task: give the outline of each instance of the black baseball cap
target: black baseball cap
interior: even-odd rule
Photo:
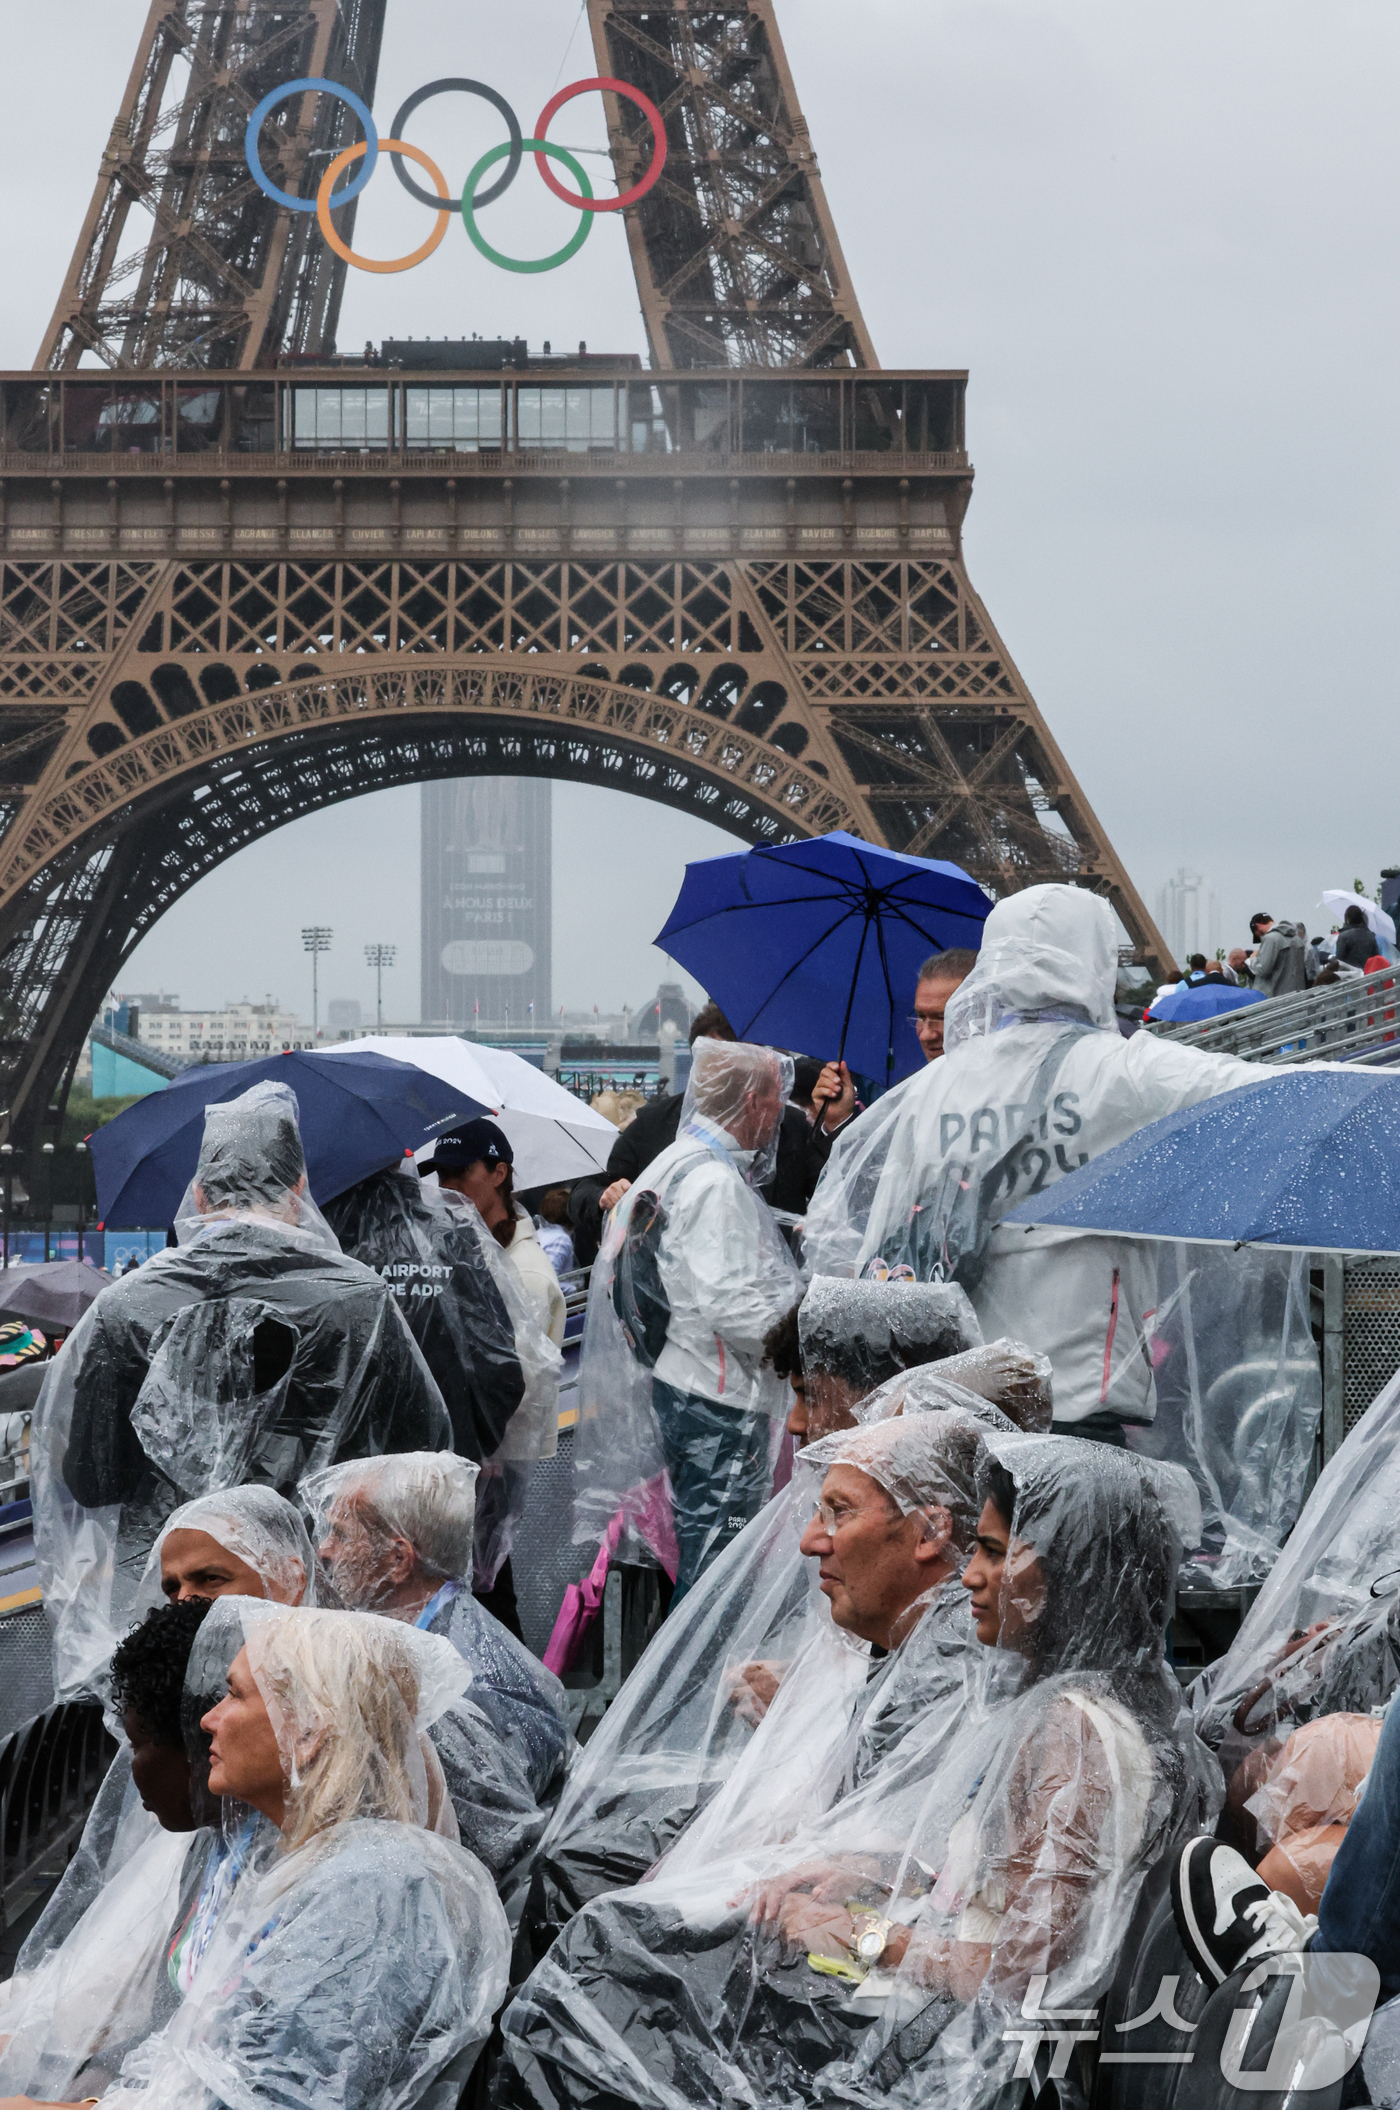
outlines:
[[[489,1118],[479,1117],[458,1130],[441,1137],[436,1144],[433,1157],[420,1165],[420,1171],[457,1172],[479,1161],[492,1165],[504,1162],[513,1165],[513,1148],[504,1131]]]

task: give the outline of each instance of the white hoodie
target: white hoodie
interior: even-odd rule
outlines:
[[[1010,1334],[1052,1357],[1057,1422],[1107,1413],[1132,1422],[1155,1417],[1149,1328],[1157,1299],[1155,1247],[1142,1241],[999,1223],[1008,1210],[1161,1117],[1242,1085],[1263,1083],[1271,1073],[1232,1057],[1209,1055],[1141,1033],[1122,1038],[1113,1011],[1118,935],[1110,906],[1083,888],[1045,884],[1000,901],[987,919],[977,966],[948,1005],[944,1057],[888,1095],[838,1138],[807,1216],[806,1252],[817,1272],[859,1274],[873,1260],[909,1264],[922,1280],[934,1274],[952,1206],[996,1223],[972,1297],[986,1339]]]

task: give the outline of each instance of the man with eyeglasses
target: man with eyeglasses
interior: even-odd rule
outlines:
[[[619,1751],[605,1722],[607,1772],[585,1751],[581,1782],[570,1781],[574,1865],[587,1874],[610,1863],[609,1890],[566,1901],[581,1906],[505,2014],[499,2102],[508,2106],[548,2098],[576,2110],[603,2085],[612,2103],[729,2101],[736,2056],[748,2073],[781,2071],[782,2046],[796,2046],[808,2078],[863,2033],[871,2014],[850,2007],[852,1987],[884,1950],[896,1924],[914,1919],[928,1873],[880,1861],[881,1823],[906,1793],[917,1810],[967,1710],[966,1664],[973,1641],[960,1574],[976,1542],[980,1418],[954,1408],[837,1432],[801,1454],[789,1513],[812,1516],[800,1542],[828,1614],[808,1620],[800,1653],[742,1753],[707,1741],[696,1787],[667,1795],[668,1825],[637,1821],[659,1771],[652,1741],[657,1721],[675,1718],[704,1674],[694,1644],[671,1660],[672,1680],[658,1682],[641,1742]],[[769,1545],[767,1600],[794,1602],[786,1565],[792,1523]],[[641,1845],[659,1856],[646,1881],[618,1863]],[[844,1979],[807,1963],[813,1950],[846,1958]],[[814,1825],[835,1808],[845,1821],[841,1844]],[[727,1632],[711,1575],[708,1634]],[[843,1951],[822,1938],[833,1921],[851,1935]],[[577,1815],[591,1794],[592,1824],[586,1835]],[[653,1644],[652,1665],[665,1661],[664,1631]],[[570,2046],[588,2044],[588,2076]],[[773,1938],[778,1922],[791,1955],[784,1959]],[[787,2086],[784,2101],[812,2099]],[[559,1854],[557,1831],[543,1855]]]
[[[926,1062],[932,1063],[943,1055],[943,1026],[945,1009],[949,1000],[975,966],[977,954],[968,949],[950,949],[929,957],[920,968],[913,1010],[908,1022],[913,1026]]]

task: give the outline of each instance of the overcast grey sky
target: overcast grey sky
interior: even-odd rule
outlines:
[[[978,473],[965,543],[972,576],[1100,818],[1154,911],[1159,883],[1181,863],[1207,872],[1223,902],[1222,942],[1236,942],[1255,907],[1320,923],[1318,892],[1400,862],[1390,738],[1395,721],[1397,97],[1400,92],[1400,12],[1387,0],[861,0],[790,0],[780,10],[786,42],[857,291],[886,363],[970,367],[969,442]],[[125,980],[201,1003],[267,990],[305,1005],[299,925],[324,920],[339,933],[328,993],[370,996],[360,944],[398,941],[403,996],[417,995],[417,794],[410,790],[307,819],[248,850],[189,894],[139,950]],[[10,107],[0,142],[0,364],[29,365],[57,293],[146,11],[145,0],[0,0]],[[729,846],[713,828],[620,794],[567,785],[556,793],[556,1004],[635,1003],[665,965],[646,942],[669,908],[684,860]],[[340,337],[498,332],[641,351],[642,331],[621,226],[603,222],[573,264],[545,278],[506,278],[453,238],[421,269],[397,279],[353,275]],[[377,103],[382,122],[421,81],[458,72],[490,80],[531,117],[556,84],[593,70],[578,0],[392,0]],[[422,143],[452,170],[495,137],[460,99],[420,113]],[[396,185],[367,192],[356,229],[363,250],[389,254],[419,222]],[[542,249],[561,224],[541,188],[523,186],[500,206],[498,241]],[[564,143],[601,144],[599,106],[580,102],[554,128]]]

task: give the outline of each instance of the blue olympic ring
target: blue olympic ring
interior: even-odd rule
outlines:
[[[379,154],[379,134],[370,110],[357,94],[337,83],[321,77],[306,77],[282,84],[262,99],[249,116],[245,134],[245,154],[250,172],[264,193],[284,208],[313,215],[317,209],[316,198],[298,199],[275,185],[263,170],[258,151],[259,132],[265,119],[280,102],[301,91],[323,91],[349,105],[363,126],[367,144],[364,166],[359,175],[332,201],[337,208],[358,196],[366,188],[375,171]]]

